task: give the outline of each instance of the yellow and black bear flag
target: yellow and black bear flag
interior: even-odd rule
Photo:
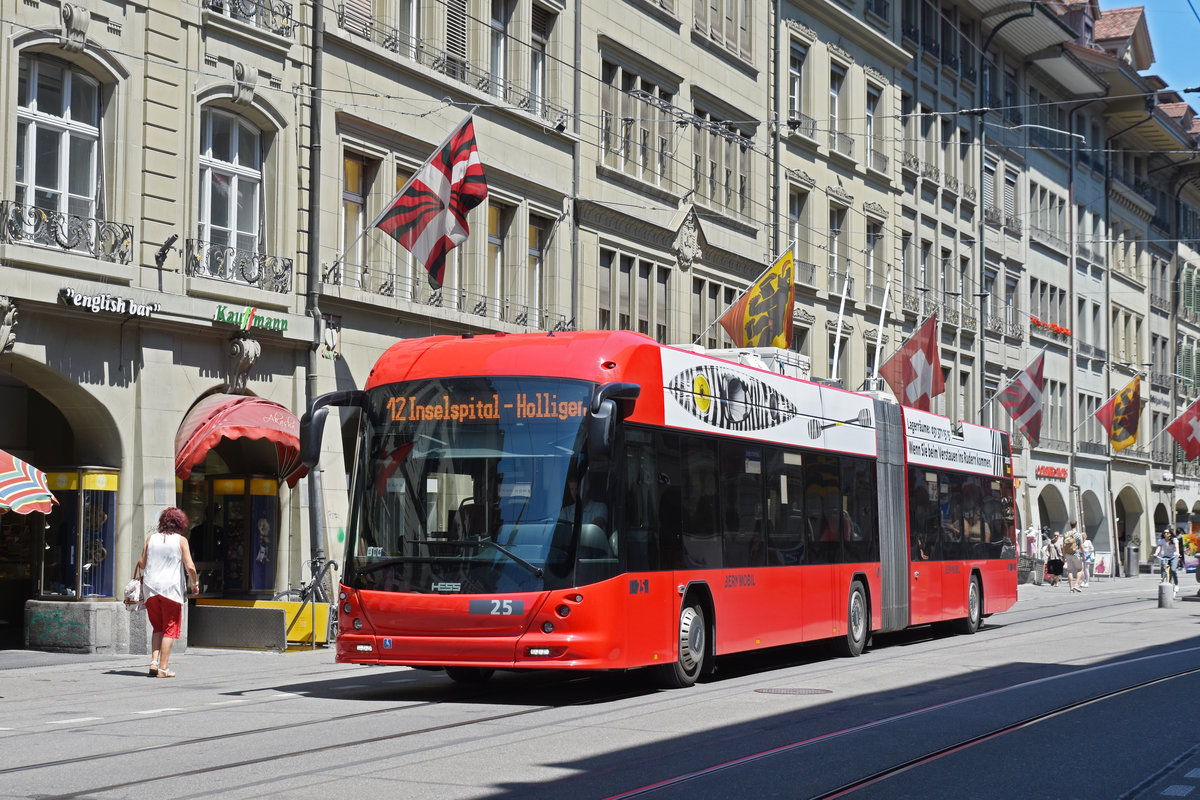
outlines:
[[[770,346],[790,348],[792,336],[792,313],[795,293],[793,249],[790,249],[759,277],[746,293],[723,314],[719,321],[738,347],[751,347]]]
[[[1096,412],[1096,416],[1107,432],[1114,451],[1119,451],[1136,443],[1141,408],[1140,387],[1141,376],[1137,375],[1132,382],[1118,392]]]

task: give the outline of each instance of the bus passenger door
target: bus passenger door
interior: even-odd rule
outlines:
[[[915,625],[933,622],[940,618],[940,612],[942,592],[942,573],[944,566],[943,562],[921,561],[910,561],[910,623]]]

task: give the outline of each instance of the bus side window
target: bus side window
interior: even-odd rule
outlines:
[[[620,538],[624,543],[623,547],[628,570],[636,572],[658,570],[658,541],[660,537],[660,505],[654,480],[657,474],[657,461],[651,434],[642,430],[629,429],[625,437],[624,481],[624,524],[620,526]]]

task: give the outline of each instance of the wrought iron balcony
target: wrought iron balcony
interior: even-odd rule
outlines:
[[[1039,442],[1038,449],[1045,449],[1063,452],[1070,452],[1070,441],[1046,437],[1042,437]]]
[[[831,129],[829,132],[829,149],[849,157],[853,157],[854,153],[854,141],[850,136],[844,133]],[[835,123],[831,121],[831,128]]]
[[[208,10],[284,37],[292,38],[297,23],[293,17],[291,4],[274,0],[204,0],[204,7]]]
[[[921,294],[911,290],[906,289],[903,293],[902,298],[902,306],[904,310],[916,314],[920,312],[921,306]]]
[[[199,239],[187,239],[185,245],[185,270],[188,275],[209,278],[253,286],[268,291],[280,293],[290,292],[293,284],[293,259],[242,250],[229,246],[214,245]]]
[[[553,310],[519,303],[509,298],[499,298],[467,290],[444,287],[436,289],[432,288],[423,272],[415,276],[407,276],[393,268],[338,263],[323,274],[323,282],[330,285],[351,287],[380,297],[395,298],[435,308],[449,309],[495,321],[506,322],[532,330],[560,331],[574,329],[575,321]]]
[[[886,174],[888,171],[890,160],[888,156],[876,149],[871,149],[870,156],[869,167],[874,171]]]
[[[1004,227],[1016,235],[1021,235],[1023,231],[1023,224],[1019,216],[1012,214],[1006,214],[1004,220]]]
[[[794,268],[795,280],[799,283],[811,287],[816,287],[815,275],[818,268],[816,264],[802,261],[795,261]]]
[[[27,244],[86,254],[103,261],[125,264],[130,264],[133,238],[133,227],[127,224],[47,210],[12,201],[0,201],[0,243]]]
[[[1103,456],[1107,454],[1108,448],[1107,444],[1087,441],[1080,441],[1076,443],[1076,448],[1079,453],[1092,455]]]
[[[869,285],[865,287],[866,302],[877,307],[882,306],[886,290],[884,286],[876,285]]]
[[[1004,215],[1001,209],[992,205],[985,205],[984,210],[984,219],[986,223],[993,225],[1000,226],[1004,224]]]
[[[958,193],[960,185],[959,180],[957,177],[947,174],[944,180],[944,185],[947,190],[954,193]]]
[[[791,112],[787,121],[787,126],[790,133],[801,135],[811,139],[815,138],[816,128],[816,120],[798,111]]]
[[[1090,358],[1094,354],[1094,349],[1092,345],[1076,337],[1075,344],[1078,355]]]
[[[917,155],[911,152],[905,152],[902,162],[902,166],[903,168],[913,172],[919,172],[921,163]]]
[[[940,181],[941,173],[940,169],[936,164],[929,162],[924,162],[921,167],[921,177],[936,183]]]
[[[847,283],[845,273],[830,266],[827,274],[826,289],[830,294],[839,297],[843,294],[843,286],[845,283],[845,294],[848,299],[854,299],[855,280],[852,276]]]
[[[402,57],[410,59],[447,77],[502,99],[547,121],[554,122],[569,112],[567,107],[544,93],[539,87],[494,74],[486,66],[474,64],[463,56],[438,47],[434,42],[415,36],[410,32],[393,27],[361,12],[348,4],[338,6],[338,26],[345,31],[364,38]],[[529,62],[533,56],[531,45],[509,38],[505,42],[510,63]]]
[[[1152,307],[1162,311],[1170,311],[1170,304],[1167,298],[1161,295],[1154,293],[1150,294],[1150,303]]]

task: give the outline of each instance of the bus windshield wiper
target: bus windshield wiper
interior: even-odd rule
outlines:
[[[477,540],[452,540],[436,541],[440,545],[446,545],[464,548],[473,547],[491,547],[501,552],[533,574],[537,578],[543,577],[543,570],[535,565],[488,538],[482,538]]]

